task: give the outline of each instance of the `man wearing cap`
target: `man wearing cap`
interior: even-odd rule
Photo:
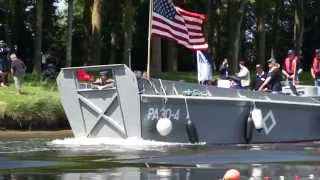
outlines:
[[[294,86],[296,82],[297,68],[298,57],[296,56],[295,51],[290,49],[289,51],[288,49],[288,55],[285,60],[284,63],[284,67],[282,71],[282,72],[289,81],[289,83],[293,83]]]
[[[100,90],[107,88],[113,87],[114,86],[113,83],[114,81],[113,80],[108,78],[107,73],[108,75],[108,71],[102,71],[98,74],[100,74],[100,78],[97,78],[95,82],[93,82],[94,85],[98,85],[95,87],[98,88]]]
[[[276,60],[272,58],[268,60],[269,72],[268,72],[266,80],[263,83],[259,88],[259,91],[272,91],[272,93],[278,93],[282,91],[281,83],[282,79],[281,73],[280,70],[280,66],[276,61]]]
[[[254,81],[253,86],[253,90],[257,91],[261,85],[262,85],[266,78],[266,75],[268,74],[265,73],[261,64],[257,64],[256,67],[256,79]]]
[[[314,78],[315,86],[320,86],[320,49],[316,49],[315,52],[315,56],[313,60],[313,62],[311,68],[311,73],[313,80]]]

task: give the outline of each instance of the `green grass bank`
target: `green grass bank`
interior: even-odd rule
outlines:
[[[25,77],[22,88],[23,94],[21,95],[17,95],[13,82],[10,82],[9,87],[0,87],[0,128],[9,130],[51,130],[70,129],[67,121],[61,104],[59,98],[55,81],[42,81],[36,76],[29,75]]]

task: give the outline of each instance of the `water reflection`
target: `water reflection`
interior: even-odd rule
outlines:
[[[41,179],[76,180],[90,179],[95,180],[215,180],[222,179],[223,174],[225,173],[226,167],[216,168],[167,168],[163,167],[159,168],[129,168],[125,167],[123,168],[114,168],[101,170],[97,170],[92,172],[63,173],[59,174],[54,173],[38,174],[7,174],[0,175],[0,180],[10,179],[15,180],[26,180],[24,179],[33,180]],[[315,172],[319,172],[319,168],[307,166],[298,166],[294,168],[285,165],[281,167],[276,165],[250,165],[246,167],[243,165],[239,166],[241,173],[241,179],[259,180],[270,179],[319,179],[319,174],[314,174]]]
[[[233,168],[238,169],[241,173],[242,179],[263,180],[267,178],[272,179],[295,179],[297,176],[300,179],[319,179],[320,171],[320,143],[278,144],[250,145],[229,145],[219,146],[203,145],[159,144],[151,142],[148,144],[129,142],[124,146],[118,144],[102,142],[104,143],[83,142],[85,144],[71,144],[61,143],[53,144],[51,140],[43,139],[31,139],[26,141],[4,141],[0,142],[0,179],[30,180],[37,179],[59,179],[66,180],[73,179],[78,180],[82,179],[109,180],[176,180],[209,180],[221,179],[226,170]]]

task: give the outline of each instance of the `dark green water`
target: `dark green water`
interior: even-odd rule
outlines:
[[[72,179],[79,180],[85,179],[104,180],[108,179],[117,180],[167,180],[171,179],[176,180],[189,180],[193,179],[198,180],[207,180],[221,179],[225,171],[231,168],[238,169],[241,173],[241,179],[265,179],[266,175],[272,179],[295,179],[295,175],[302,179],[320,179],[320,143],[315,142],[309,143],[287,144],[243,145],[226,145],[222,146],[200,145],[165,144],[146,141],[139,141],[135,139],[124,141],[105,139],[78,139],[58,140],[54,141],[46,139],[31,139],[22,141],[0,141],[0,179],[13,179],[17,180],[32,179],[63,179],[67,180]]]

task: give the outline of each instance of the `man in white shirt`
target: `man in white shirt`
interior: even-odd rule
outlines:
[[[241,84],[242,88],[247,89],[249,89],[250,85],[250,72],[246,66],[245,67],[245,63],[244,61],[240,61],[239,64],[240,70],[236,75],[237,77],[241,79]]]

